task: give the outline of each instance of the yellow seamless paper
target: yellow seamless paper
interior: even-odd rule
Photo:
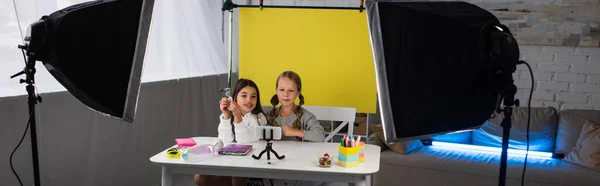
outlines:
[[[261,105],[270,105],[269,100],[275,93],[276,78],[282,71],[291,70],[297,72],[302,80],[302,94],[305,98],[305,105],[351,107],[357,108],[357,112],[368,113],[376,113],[376,84],[372,52],[365,10],[361,13],[357,10],[299,9],[292,9],[266,8],[261,11],[257,8],[239,8],[239,77],[255,80],[261,92]]]

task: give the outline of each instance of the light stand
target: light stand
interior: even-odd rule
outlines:
[[[270,153],[272,152],[278,160],[279,159],[284,159],[285,157],[285,155],[279,156],[277,152],[272,148],[272,144],[271,140],[273,139],[273,130],[270,130],[271,136],[270,134],[270,138],[266,138],[266,129],[263,129],[263,139],[265,139],[267,141],[265,149],[263,151],[262,150],[258,156],[254,155],[252,155],[253,158],[259,160],[257,159],[261,159],[262,155],[266,152],[267,154],[267,160],[268,164],[271,164],[270,159]]]
[[[32,56],[28,55],[26,63],[26,66],[24,70],[10,77],[13,78],[25,74],[26,76],[25,80],[20,79],[19,83],[26,83],[26,90],[28,94],[29,121],[30,129],[31,144],[32,152],[33,163],[34,179],[34,186],[40,186],[41,184],[39,169],[38,150],[37,138],[36,127],[35,108],[35,104],[39,101],[41,103],[43,99],[39,96],[35,96],[35,88],[33,84],[35,84],[34,75],[36,73],[35,64],[36,60]],[[27,50],[27,46],[19,45],[19,48],[23,50]]]
[[[506,178],[507,158],[507,152],[509,144],[510,133],[510,129],[512,126],[512,117],[513,105],[519,106],[519,99],[515,100],[514,96],[517,90],[516,86],[512,82],[514,81],[510,79],[510,84],[507,84],[500,92],[501,100],[504,99],[504,104],[505,108],[501,110],[498,106],[497,112],[502,111],[504,115],[501,125],[503,129],[502,144],[501,159],[499,177],[499,186],[504,186]]]
[[[504,25],[490,25],[486,30],[485,34],[489,36],[489,54],[495,70],[496,70],[497,82],[493,82],[499,85],[496,112],[499,113],[501,112],[505,115],[500,125],[503,129],[501,159],[499,177],[499,186],[504,186],[506,179],[507,157],[510,135],[510,129],[512,126],[512,116],[513,106],[519,106],[519,100],[514,97],[517,91],[512,75],[516,70],[516,66],[519,62],[519,51],[517,43],[507,27]],[[503,101],[504,108],[499,108]]]

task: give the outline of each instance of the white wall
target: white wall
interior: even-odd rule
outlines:
[[[11,95],[21,95],[26,94],[25,85],[19,84],[19,79],[9,79],[10,76],[20,71],[25,67],[23,58],[21,52],[16,46],[23,43],[20,31],[25,34],[27,27],[26,23],[32,23],[39,19],[42,15],[50,13],[56,9],[56,1],[52,1],[48,0],[44,1],[40,0],[16,0],[16,7],[18,11],[18,18],[21,22],[21,31],[17,21],[17,15],[15,12],[15,5],[13,4],[13,0],[0,0],[0,97]],[[58,84],[47,71],[38,70],[36,81],[44,85],[47,82]],[[38,64],[38,68],[42,66]]]
[[[156,0],[142,78],[142,82],[149,82],[226,73],[228,69],[227,52],[227,40],[223,41],[221,29],[222,19],[222,0],[205,0],[201,1],[193,0],[178,1],[164,0]],[[19,83],[19,79],[10,79],[8,77],[24,69],[24,62],[21,52],[16,46],[22,43],[20,31],[25,34],[28,25],[55,11],[77,3],[91,0],[15,0],[17,13],[15,11],[13,0],[0,0],[0,97],[22,95],[27,94],[23,85]],[[36,89],[41,93],[67,91],[49,73],[41,63],[36,63]],[[17,14],[21,25],[21,30],[18,29]]]

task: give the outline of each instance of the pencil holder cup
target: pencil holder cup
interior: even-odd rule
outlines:
[[[359,157],[358,161],[359,163],[363,163],[364,161],[364,142],[361,141],[359,144],[358,148],[360,149],[359,152]]]
[[[362,147],[360,146],[354,147],[350,147],[338,146],[338,152],[339,150],[338,159],[338,165],[339,165],[345,168],[355,167],[358,166],[359,160],[359,153]]]

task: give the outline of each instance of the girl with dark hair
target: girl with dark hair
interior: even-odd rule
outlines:
[[[222,140],[224,143],[233,142],[244,143],[258,141],[259,139],[254,136],[254,128],[257,126],[263,126],[267,124],[267,120],[260,104],[260,96],[258,86],[251,80],[241,78],[236,84],[233,93],[233,100],[226,98],[222,98],[220,102],[220,109],[222,113],[220,117],[220,123],[218,129],[218,138]]]
[[[222,113],[219,117],[220,119],[220,123],[218,127],[218,138],[225,143],[237,142],[238,143],[246,143],[260,140],[254,136],[254,130],[256,126],[264,126],[267,124],[267,120],[260,103],[260,95],[258,87],[252,80],[244,79],[239,79],[233,89],[233,99],[227,98],[222,98],[219,102],[219,107]],[[197,185],[232,185],[236,186],[246,185],[247,178],[238,177],[218,176],[202,175],[196,174],[193,179]]]

